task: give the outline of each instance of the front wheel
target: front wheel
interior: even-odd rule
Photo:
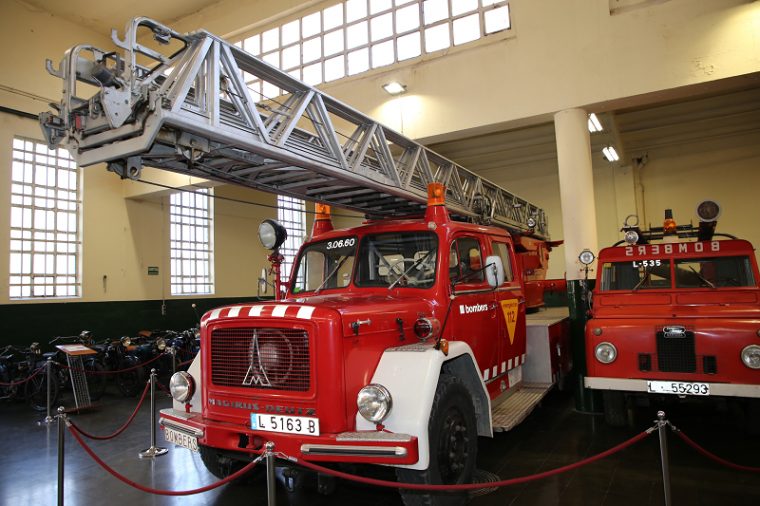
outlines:
[[[43,370],[38,374],[25,383],[24,396],[30,406],[36,411],[46,411],[48,395],[47,391],[48,385],[48,377],[47,372]],[[51,409],[55,405],[58,398],[59,390],[59,386],[54,374],[50,385],[50,397]]]
[[[127,356],[119,362],[117,370],[122,371],[117,373],[115,379],[119,390],[124,397],[133,397],[140,393],[145,386],[146,378],[146,374],[142,367],[135,367],[139,364],[139,360],[133,356]]]
[[[98,360],[92,360],[85,362],[84,367],[87,380],[88,389],[91,401],[96,401],[100,399],[105,392],[107,379],[104,373],[105,369],[101,362]]]
[[[199,445],[199,451],[202,462],[208,471],[218,479],[224,479],[245,467],[246,463],[223,454],[219,452],[215,449],[204,445]],[[255,465],[253,470],[246,475],[235,480],[233,483],[240,483],[247,479],[255,479],[264,475],[264,462]]]
[[[628,420],[626,402],[623,392],[605,390],[602,395],[603,401],[605,422],[612,427],[626,427]]]
[[[456,484],[471,483],[475,468],[477,453],[477,423],[470,393],[459,379],[450,375],[442,374],[439,379],[432,407],[428,429],[430,461],[427,470],[415,470],[399,468],[396,472],[399,481],[409,483],[436,484]],[[469,498],[466,492],[449,492],[431,493],[409,490],[401,490],[403,501],[407,506],[438,505],[444,506],[465,504]]]

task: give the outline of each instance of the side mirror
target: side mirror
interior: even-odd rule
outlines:
[[[260,276],[258,279],[258,295],[261,296],[266,294],[268,285],[267,280],[267,275],[266,268],[262,268]]]
[[[485,271],[488,284],[494,289],[504,283],[505,277],[503,265],[500,257],[495,255],[486,257],[486,266]]]

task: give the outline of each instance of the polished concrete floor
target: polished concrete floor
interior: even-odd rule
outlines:
[[[605,426],[602,417],[577,413],[571,395],[552,391],[540,407],[518,429],[479,441],[479,476],[492,479],[524,476],[569,464],[612,447],[648,427],[652,409],[640,410],[637,429],[615,429]],[[473,496],[471,505],[601,505],[664,505],[657,434],[624,451],[582,468],[561,475]],[[56,500],[56,428],[35,425],[40,416],[21,404],[2,402],[0,406],[0,433],[3,439],[0,454],[0,505],[53,505]],[[65,496],[66,505],[198,505],[266,504],[266,487],[262,484],[234,484],[195,496],[169,497],[147,495],[117,481],[100,468],[67,433],[66,441]],[[128,431],[108,442],[90,441],[92,447],[108,464],[138,483],[152,487],[177,490],[192,489],[215,481],[203,466],[198,455],[166,444],[160,432],[157,444],[170,447],[169,454],[152,460],[138,460],[137,453],[149,445],[149,409],[147,401]],[[760,474],[730,470],[708,461],[672,435],[669,439],[673,505],[708,505],[735,506],[760,504]],[[700,406],[668,407],[668,417],[690,437],[720,456],[743,465],[760,466],[760,438],[747,436],[741,427],[741,417],[728,410],[718,411]],[[100,434],[108,433],[123,423],[136,405],[137,399],[122,399],[114,393],[102,399],[100,409],[72,417],[83,429]],[[396,491],[339,482],[334,495],[307,497],[306,504],[398,505],[402,503]],[[280,486],[277,504],[289,504],[289,499]],[[169,400],[161,396],[158,406],[169,406]]]

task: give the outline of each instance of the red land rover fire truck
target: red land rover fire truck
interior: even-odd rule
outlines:
[[[612,425],[624,425],[628,419],[628,409],[636,402],[647,402],[659,397],[664,400],[716,397],[740,399],[748,410],[750,424],[758,424],[760,389],[760,280],[753,246],[749,242],[714,232],[720,209],[715,202],[705,201],[698,206],[699,227],[677,226],[668,210],[663,227],[641,232],[636,225],[625,224],[625,243],[600,250],[598,275],[594,291],[592,317],[586,325],[587,370],[586,387],[603,391],[605,419]]]
[[[167,440],[201,452],[203,462],[216,476],[224,476],[262,452],[266,442],[274,442],[275,450],[302,459],[334,463],[362,463],[395,466],[401,480],[430,483],[462,483],[473,479],[478,437],[509,429],[523,420],[569,366],[566,312],[541,311],[528,322],[525,306],[538,307],[550,247],[544,211],[206,31],[182,34],[144,17],[129,22],[124,40],[112,37],[124,55],[79,45],[67,52],[57,69],[48,61],[48,71],[64,81],[64,97],[54,112],[40,116],[50,146],[65,145],[83,166],[104,162],[123,178],[140,179],[143,165],[311,200],[364,213],[368,221],[356,228],[334,231],[327,215],[319,214],[310,237],[298,254],[284,299],[217,308],[202,316],[201,352],[188,371],[172,377],[173,408],[160,413]],[[276,249],[283,237],[276,224],[268,220],[259,230],[264,243]],[[256,100],[250,92],[261,84],[282,94],[278,100]],[[410,503],[427,502],[431,497],[409,493],[404,498]],[[82,88],[91,96],[79,96],[78,83],[91,85]],[[152,35],[158,47],[147,47]]]

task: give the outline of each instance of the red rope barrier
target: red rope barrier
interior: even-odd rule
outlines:
[[[15,386],[24,384],[28,382],[38,375],[44,371],[44,367],[40,367],[32,374],[26,378],[22,380],[18,381],[12,381],[8,383],[0,382],[0,386],[12,387]]]
[[[177,367],[181,367],[182,366],[187,365],[193,362],[194,358],[194,357],[189,360],[182,362],[178,364],[177,363]]]
[[[446,485],[436,485],[405,483],[362,477],[334,470],[303,460],[291,457],[286,458],[291,461],[318,472],[365,484],[383,487],[412,490],[435,491],[457,491],[481,489],[485,487],[492,488],[501,487],[524,483],[548,477],[575,469],[599,460],[616,453],[644,439],[651,433],[645,431],[616,446],[598,454],[575,463],[532,475],[493,482]]]
[[[68,428],[75,439],[86,452],[105,470],[113,476],[124,483],[140,491],[156,495],[173,496],[179,496],[192,495],[205,492],[219,487],[232,481],[246,474],[259,463],[256,459],[241,469],[227,477],[219,481],[196,489],[181,491],[162,490],[143,486],[119,473],[107,464],[99,457],[92,450],[72,427]]]
[[[676,434],[685,442],[697,451],[703,455],[716,462],[732,469],[753,472],[760,472],[760,467],[755,467],[736,464],[726,460],[710,452],[692,440],[682,432],[676,430]]]
[[[136,407],[126,422],[112,434],[105,436],[94,435],[86,432],[79,427],[72,421],[70,421],[72,427],[78,432],[90,439],[97,440],[107,440],[115,438],[123,432],[129,426],[136,416],[145,399],[147,393],[151,384],[148,382],[145,387]]]

